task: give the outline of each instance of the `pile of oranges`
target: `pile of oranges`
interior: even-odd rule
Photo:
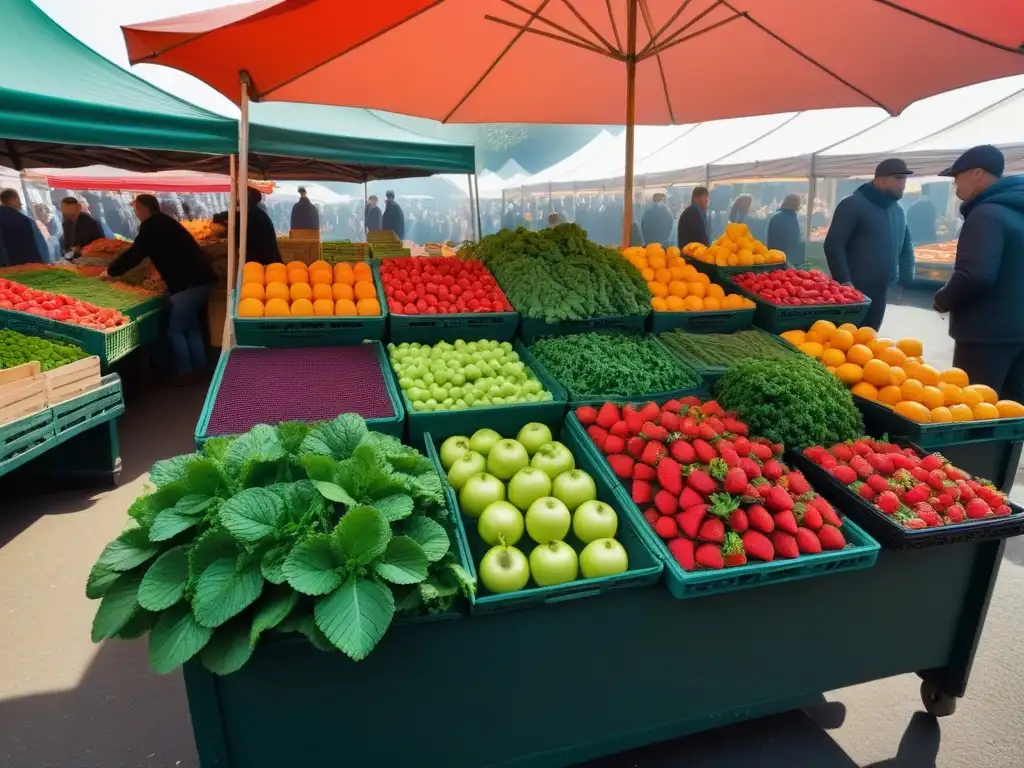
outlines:
[[[747,225],[742,223],[728,223],[723,235],[718,238],[708,247],[696,241],[683,246],[682,253],[701,262],[726,267],[763,265],[764,264],[785,264],[786,254],[780,250],[768,249],[766,245],[753,237]]]
[[[679,249],[673,246],[666,249],[655,243],[645,247],[630,247],[623,251],[624,257],[639,270],[646,281],[652,296],[651,305],[654,310],[671,312],[690,311],[705,311],[754,308],[754,302],[738,294],[726,294],[720,285],[712,284],[708,276],[700,272],[681,257]]]
[[[970,383],[966,372],[958,368],[939,370],[923,362],[923,345],[916,339],[907,338],[896,340],[878,337],[873,328],[860,328],[848,323],[837,327],[829,321],[817,321],[808,332],[789,331],[780,335],[803,352],[821,361],[857,395],[885,406],[908,419],[923,423],[960,422],[1024,417],[1024,406],[1015,401],[1000,400],[992,387]]]
[[[303,262],[294,261],[287,264],[277,263],[267,265],[251,262],[244,264],[237,316],[244,318],[269,317],[356,316],[381,316],[381,308],[370,268],[366,263],[358,262],[352,265],[341,261],[333,267],[325,261],[317,261],[307,267]]]

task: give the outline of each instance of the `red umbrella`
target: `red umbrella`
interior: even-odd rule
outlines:
[[[239,76],[247,76],[247,98],[357,106],[417,115],[443,121],[626,124],[627,132],[624,242],[628,242],[632,197],[633,125],[693,122],[766,113],[835,107],[879,106],[894,114],[925,96],[993,78],[1024,73],[1024,3],[1019,0],[585,0],[392,0],[377,4],[344,0],[257,0],[247,3],[123,28],[130,61],[162,64],[188,72],[245,106]]]

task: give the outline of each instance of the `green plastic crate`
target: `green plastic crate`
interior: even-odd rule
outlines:
[[[135,322],[138,326],[140,346],[145,347],[151,346],[157,343],[160,337],[161,328],[165,315],[165,310],[161,308],[139,317]]]
[[[720,365],[708,365],[685,353],[665,346],[667,350],[698,373],[704,381],[709,391],[717,381],[728,370],[728,366]],[[754,328],[753,330],[767,337],[780,344],[788,351],[799,354],[798,350],[780,337],[774,334],[767,333],[760,329]]]
[[[651,393],[632,396],[624,396],[616,394],[594,395],[576,395],[571,392],[560,382],[558,383],[567,394],[567,400],[571,407],[586,404],[596,404],[611,401],[621,402],[634,401],[645,402],[651,400],[661,401],[693,395],[699,395],[705,393],[706,385],[702,378],[694,371],[698,381],[693,387],[666,392]],[[554,380],[552,375],[541,362],[537,360],[530,350],[524,347],[520,355],[530,368],[541,375]],[[660,347],[666,356],[673,355],[658,339],[651,337],[655,344]]]
[[[331,316],[300,318],[238,318],[239,288],[235,288],[232,308],[235,336],[238,345],[275,348],[355,345],[367,340],[379,341],[384,338],[388,312],[386,299],[378,275],[373,275],[382,314],[377,317],[339,317]]]
[[[419,447],[424,444],[424,435],[429,432],[437,441],[456,434],[471,434],[479,428],[489,427],[501,433],[515,433],[528,422],[543,422],[553,429],[560,427],[567,406],[567,395],[563,387],[544,372],[533,370],[539,381],[554,396],[551,401],[480,407],[443,411],[415,411],[404,393],[400,391],[408,426],[408,440],[410,444]],[[520,357],[525,358],[525,347],[517,340],[512,343]]]
[[[715,282],[721,283],[736,274],[751,272],[759,273],[789,268],[789,263],[778,263],[743,266],[720,266],[704,262],[683,254],[683,260],[705,274]]]
[[[119,376],[112,374],[102,378],[100,387],[58,404],[52,408],[57,444],[61,444],[98,425],[119,417],[125,412],[122,387]]]
[[[650,332],[657,334],[672,330],[681,330],[693,333],[729,333],[750,327],[754,321],[755,308],[740,309],[678,312],[656,311],[651,312]]]
[[[463,313],[444,315],[409,315],[389,313],[389,322],[388,337],[391,343],[415,342],[432,345],[440,341],[453,342],[460,339],[466,341],[486,340],[509,341],[515,338],[519,323],[519,315],[515,311],[501,313]]]
[[[0,426],[0,477],[5,475],[49,450],[56,444],[56,436],[53,413],[50,408]]]
[[[649,313],[639,316],[607,316],[590,318],[585,320],[556,323],[548,323],[543,320],[522,316],[520,323],[520,337],[526,344],[531,344],[538,338],[545,336],[558,336],[591,332],[619,333],[624,332],[643,332]]]
[[[1012,418],[963,422],[921,423],[908,419],[873,401],[854,395],[854,401],[864,417],[866,428],[869,434],[887,434],[891,437],[905,437],[923,449],[936,448],[954,443],[968,443],[999,440],[1016,441],[1024,439],[1024,418]]]
[[[776,334],[791,330],[808,330],[817,320],[827,320],[839,325],[845,323],[859,324],[866,314],[870,305],[870,299],[855,304],[799,306],[777,305],[766,302],[763,298],[738,286],[730,278],[723,282],[724,286],[754,301],[756,305],[754,324],[771,333]]]
[[[83,349],[86,354],[100,357],[101,364],[106,367],[126,356],[140,346],[140,330],[138,322],[131,322],[110,332],[104,332],[12,310],[0,309],[0,326],[29,335],[52,339],[73,344]]]
[[[124,310],[123,313],[133,320],[138,320],[156,311],[166,308],[168,304],[168,296],[162,294],[145,300]]]
[[[403,406],[403,398],[399,396],[399,391],[382,344],[376,341],[368,341],[363,343],[374,345],[377,358],[393,409],[393,415],[389,417],[371,418],[365,420],[368,428],[374,431],[403,438],[405,413]],[[198,449],[209,439],[231,435],[213,435],[206,433],[230,354],[233,349],[223,350],[219,359],[198,421],[194,431],[194,439]]]
[[[619,514],[619,525],[616,537],[626,549],[629,559],[629,569],[622,574],[588,579],[581,578],[566,584],[544,587],[528,586],[519,592],[498,594],[488,592],[478,578],[476,564],[489,548],[477,535],[474,519],[462,516],[454,489],[445,482],[444,489],[448,505],[454,512],[456,531],[468,571],[478,581],[476,594],[470,599],[470,612],[475,615],[484,615],[510,610],[518,610],[596,596],[618,589],[651,585],[659,581],[663,566],[651,550],[648,542],[635,525],[635,521],[622,514],[612,488],[602,474],[590,463],[589,454],[581,452],[567,442],[576,459],[576,467],[591,474],[597,486],[599,499],[611,505]],[[425,437],[426,453],[434,462],[443,478],[444,471],[434,445],[434,438],[428,433]],[[528,557],[534,546],[525,532],[523,538],[515,545]],[[570,532],[565,540],[579,553],[584,546]]]

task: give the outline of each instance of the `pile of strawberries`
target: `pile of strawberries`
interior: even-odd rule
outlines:
[[[804,450],[804,455],[867,501],[872,503],[895,523],[909,529],[920,529],[962,523],[997,516],[1007,516],[1013,513],[1005,495],[988,483],[976,480],[935,453],[921,456],[913,449],[867,438],[861,438],[852,442],[837,444],[828,449],[817,445]]]
[[[764,562],[846,548],[841,519],[829,503],[813,491],[802,473],[789,470],[779,459],[784,447],[762,438],[748,437],[748,427],[733,415],[725,412],[717,402],[690,397],[658,405],[652,402],[639,407],[606,403],[598,409],[588,406],[577,408],[576,415],[645,516],[683,570],[714,569],[744,565],[750,559]]]

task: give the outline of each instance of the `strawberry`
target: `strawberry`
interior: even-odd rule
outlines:
[[[953,504],[946,509],[945,512],[946,517],[953,523],[958,523],[963,522],[966,516],[966,512],[962,506],[958,504]]]
[[[917,517],[925,521],[928,527],[935,527],[942,524],[941,518],[930,504],[923,502],[914,505],[913,510]]]
[[[752,442],[751,447],[751,453],[758,459],[763,462],[770,460],[773,455],[771,447],[762,443]]]
[[[696,568],[695,557],[695,545],[693,541],[683,537],[670,540],[667,545],[670,552],[677,563],[686,571],[692,571]]]
[[[872,454],[867,458],[868,462],[874,471],[887,477],[892,475],[896,470],[891,458],[883,454]]]
[[[823,457],[818,465],[827,470],[831,470],[840,464],[830,453],[826,453],[821,456]]]
[[[791,510],[794,504],[793,499],[785,489],[778,486],[773,486],[765,500],[765,505],[771,510],[776,512],[781,511]]]
[[[679,400],[673,399],[663,404],[661,408],[662,412],[669,412],[675,414],[679,414],[683,409],[683,405]]]
[[[750,505],[746,510],[749,522],[750,528],[765,534],[771,533],[774,529],[775,524],[773,518],[763,506],[758,504]]]
[[[701,540],[720,544],[724,541],[725,531],[724,523],[718,518],[712,517],[703,521],[700,527],[698,538]]]
[[[811,446],[803,450],[803,455],[816,464],[818,464],[822,455],[826,454],[826,450],[821,446]]]
[[[713,441],[718,434],[713,427],[706,423],[703,422],[698,425],[697,432],[698,436],[703,440],[710,442]]]
[[[661,408],[653,402],[646,402],[639,411],[645,422],[653,422],[658,419],[661,412]]]
[[[992,511],[995,516],[1006,516],[1012,514],[1013,510],[1009,505],[1005,504],[1001,504],[994,508]]]
[[[606,430],[613,426],[616,422],[620,420],[620,414],[619,409],[614,403],[605,402],[598,411],[595,423]]]
[[[706,503],[705,497],[687,485],[683,490],[679,498],[679,505],[681,509],[689,509],[690,507],[702,505]]]
[[[742,457],[748,457],[751,451],[751,442],[744,436],[738,436],[733,441],[734,450]]]
[[[742,533],[749,529],[749,522],[747,514],[744,510],[737,508],[730,513],[728,520],[729,527],[737,533]]]
[[[716,400],[709,400],[700,404],[701,411],[708,416],[717,417],[725,417],[725,411]]]
[[[654,508],[649,508],[643,511],[643,516],[653,528],[661,516]]]
[[[927,483],[929,478],[929,471],[920,466],[910,468],[909,472],[914,479],[920,483]]]
[[[842,520],[828,501],[820,496],[815,496],[810,502],[821,514],[824,522],[837,528],[842,527]]]
[[[663,515],[670,516],[675,515],[678,510],[678,501],[676,496],[665,490],[659,490],[654,497],[654,504],[658,511]]]
[[[850,462],[849,466],[854,469],[858,477],[862,480],[864,480],[874,474],[874,470],[866,460],[861,457],[855,457],[855,459]]]
[[[677,497],[680,495],[684,487],[681,465],[675,460],[668,456],[663,456],[657,464],[656,472],[658,484],[665,490]]]
[[[752,483],[748,483],[744,491],[743,495],[748,497],[751,499],[756,499],[761,498],[757,487]]]
[[[727,432],[744,437],[748,434],[748,426],[743,422],[733,418],[725,417],[722,420],[724,426]]]
[[[660,538],[668,540],[677,538],[679,535],[679,530],[676,522],[674,518],[670,516],[663,516],[655,523],[654,530]]]
[[[640,458],[641,461],[652,466],[656,466],[663,456],[667,456],[667,451],[663,443],[652,441],[647,443]]]
[[[873,501],[876,497],[876,492],[868,483],[863,483],[856,485],[856,489],[859,496],[868,501]]]
[[[824,550],[840,550],[845,548],[846,542],[841,531],[836,527],[829,525],[824,525],[817,533],[821,545]]]
[[[800,496],[810,491],[810,485],[802,473],[798,471],[791,471],[786,476],[788,483],[788,490],[796,496]]]
[[[780,557],[788,559],[796,558],[801,554],[795,536],[791,534],[777,530],[770,535],[770,540],[776,554]]]
[[[628,453],[636,459],[640,458],[647,443],[643,438],[637,437],[632,437],[627,441],[626,446]]]
[[[897,495],[891,491],[886,491],[879,494],[875,501],[876,504],[881,511],[889,515],[895,515],[898,510],[900,505],[900,501]]]
[[[703,423],[709,426],[714,431],[716,435],[721,435],[726,432],[726,427],[722,421],[714,415],[709,415],[709,417],[705,419]]]
[[[599,412],[591,406],[580,406],[575,412],[578,419],[584,426],[589,426],[595,423]]]
[[[953,505],[954,499],[952,495],[948,493],[940,493],[936,499],[936,502],[932,505],[938,510],[944,510]]]
[[[726,567],[733,567],[743,565],[747,563],[745,552],[741,538],[735,533],[731,532],[726,535],[725,540],[721,549]]]
[[[766,500],[771,493],[773,486],[767,482],[760,485],[755,486],[758,492],[758,494],[762,499]]]
[[[639,435],[643,426],[644,421],[640,414],[631,410],[628,412],[624,413],[624,420],[631,435]]]
[[[742,534],[741,540],[744,546],[744,550],[748,556],[765,562],[769,562],[773,560],[775,555],[775,550],[770,540],[764,533],[751,529]]]
[[[729,448],[723,449],[720,445],[716,447],[722,459],[728,466],[737,468],[740,466],[741,460],[738,454],[733,449]]]
[[[988,515],[990,511],[988,504],[984,500],[976,498],[968,502],[965,509],[967,517],[971,519],[977,519],[982,518]]]
[[[922,457],[920,465],[923,470],[930,472],[942,468],[944,463],[943,458],[938,454],[933,453]]]
[[[745,492],[747,484],[747,476],[741,468],[737,467],[733,467],[728,470],[723,481],[723,485],[725,493],[739,495]]]
[[[635,504],[642,505],[651,503],[653,496],[653,488],[651,482],[640,480],[633,480],[631,488],[631,498]]]
[[[723,568],[725,564],[724,559],[719,546],[710,543],[701,545],[696,549],[695,560],[697,564],[703,567],[711,569],[719,569]]]
[[[670,433],[678,432],[680,420],[679,416],[674,413],[667,411],[663,411],[659,418],[659,424]]]
[[[854,454],[864,456],[872,452],[873,449],[872,444],[869,439],[862,438],[853,442],[850,447]]]
[[[845,444],[838,444],[833,446],[830,451],[835,458],[843,462],[849,462],[853,457],[854,453],[850,446]]]
[[[675,440],[669,446],[670,455],[678,462],[683,465],[693,464],[697,459],[697,455],[692,445],[684,440]]]
[[[708,473],[702,470],[693,470],[687,476],[686,481],[688,486],[705,497],[708,497],[718,490],[718,486]]]
[[[960,492],[960,500],[966,502],[976,498],[976,492],[964,481],[957,481],[957,487]]]
[[[626,442],[623,438],[613,434],[609,434],[600,449],[607,455],[623,453],[626,449]]]
[[[938,469],[929,471],[925,482],[933,489],[941,491],[944,487],[944,484],[947,479],[944,472]]]
[[[968,475],[951,464],[946,464],[943,468],[947,478],[953,481],[966,480]]]
[[[802,527],[797,530],[795,537],[800,554],[819,554],[822,550],[822,546],[816,534],[810,528]]]
[[[839,482],[845,485],[850,485],[857,481],[857,473],[847,465],[841,465],[834,468],[831,473]]]
[[[907,518],[902,521],[903,526],[910,529],[923,529],[927,527],[927,523],[919,518]]]
[[[646,421],[643,425],[639,436],[652,441],[666,442],[669,434],[667,429],[650,421]]]
[[[686,535],[692,538],[696,538],[709,507],[703,504],[684,509],[684,511],[676,515],[675,519],[680,529]]]
[[[866,479],[865,485],[869,487],[874,493],[879,494],[888,491],[889,487],[889,483],[886,478],[879,474],[875,474]]]
[[[702,402],[700,398],[691,394],[690,396],[686,396],[680,399],[680,402],[683,407],[690,408],[699,408]]]
[[[626,421],[620,420],[613,425],[609,431],[611,435],[614,435],[624,440],[631,436]]]
[[[681,418],[680,423],[679,430],[685,437],[697,437],[699,429],[696,420],[688,416]]]
[[[930,496],[930,491],[927,485],[917,484],[907,491],[902,500],[910,507],[918,503],[923,502]]]
[[[607,430],[596,424],[587,427],[587,433],[598,448],[602,450],[605,442],[609,434]]]
[[[787,510],[773,514],[773,519],[775,530],[795,535],[798,527],[795,515],[792,511]]]
[[[656,472],[654,468],[640,462],[635,462],[633,469],[633,479],[652,481],[656,480]]]
[[[633,478],[634,466],[634,461],[630,456],[622,454],[606,456],[609,465],[617,477],[624,479],[628,479]]]
[[[778,482],[785,472],[784,466],[779,462],[772,459],[765,462],[762,468],[762,473],[765,478],[772,482]]]
[[[799,525],[816,531],[821,527],[824,521],[820,512],[816,507],[811,504],[799,503],[794,505],[794,514],[798,524]]]

